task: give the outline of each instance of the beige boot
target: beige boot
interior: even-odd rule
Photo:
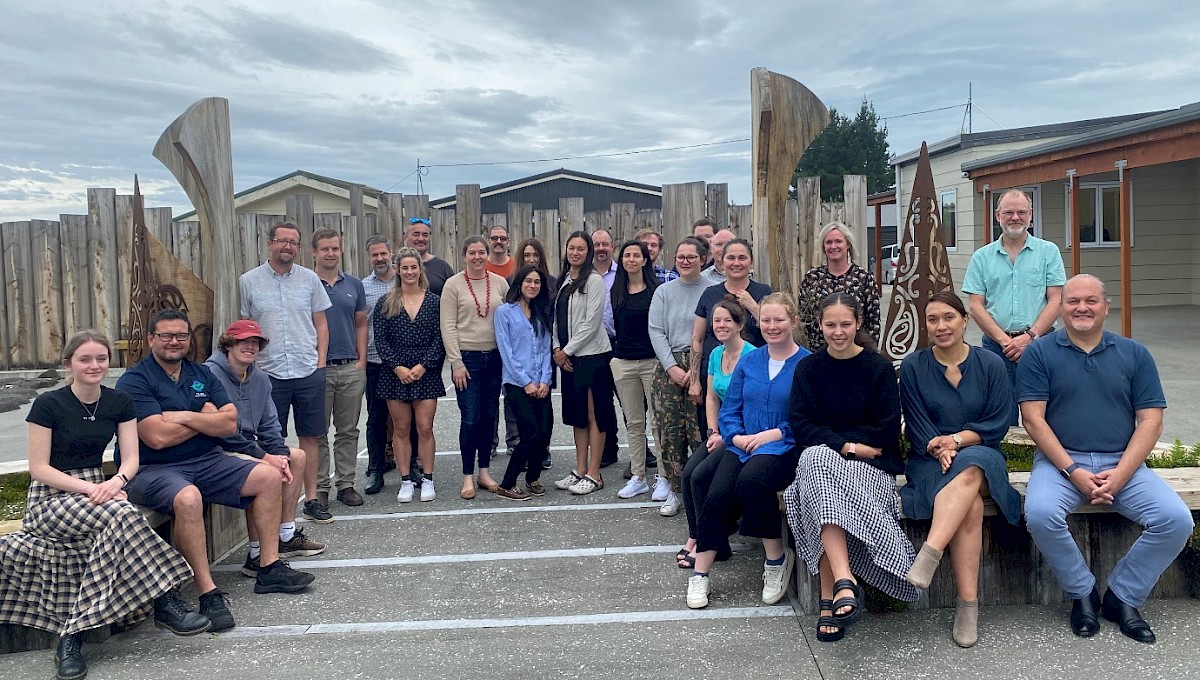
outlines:
[[[967,601],[958,598],[952,636],[955,643],[962,648],[969,648],[976,644],[978,637],[978,624],[979,604],[978,599]]]
[[[930,584],[944,552],[931,548],[926,542],[921,548],[917,555],[914,563],[905,576],[905,580],[915,587],[926,590]]]

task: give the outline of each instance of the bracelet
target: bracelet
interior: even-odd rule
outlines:
[[[128,485],[130,481],[123,473],[118,472],[114,477],[120,478],[123,482],[123,487]]]

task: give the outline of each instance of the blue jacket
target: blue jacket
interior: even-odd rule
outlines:
[[[525,317],[519,302],[502,304],[495,312],[495,327],[496,339],[502,362],[502,383],[523,388],[532,383],[550,384],[552,375],[550,351],[551,347],[550,328],[543,328],[541,333],[535,335],[531,321]]]
[[[774,380],[769,379],[769,348],[764,346],[742,356],[735,368],[718,417],[720,431],[726,446],[744,462],[754,455],[787,455],[795,448],[795,440],[789,420],[789,403],[793,378],[797,363],[811,352],[802,347],[789,359]],[[781,440],[762,445],[751,454],[733,445],[733,436],[758,433],[774,428],[780,429],[783,435]]]
[[[224,387],[230,400],[237,407],[239,433],[221,439],[223,449],[262,458],[263,454],[289,455],[289,449],[282,435],[282,429],[272,397],[272,386],[269,377],[254,365],[248,366],[245,382],[234,373],[225,354],[219,351],[207,359],[205,364]]]

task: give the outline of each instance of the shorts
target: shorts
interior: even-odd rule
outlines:
[[[276,406],[284,439],[288,436],[288,413],[294,406],[296,435],[300,437],[324,437],[327,433],[325,414],[325,396],[326,386],[325,369],[319,368],[308,376],[302,378],[288,379],[270,378],[272,385],[272,398]]]
[[[216,450],[198,457],[179,462],[143,465],[126,490],[130,501],[169,516],[174,516],[174,499],[182,489],[189,485],[194,485],[199,489],[205,502],[241,509],[247,508],[253,501],[255,497],[243,497],[240,492],[252,470],[258,463],[225,455],[222,451]]]

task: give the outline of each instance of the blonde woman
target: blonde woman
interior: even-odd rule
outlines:
[[[798,309],[807,338],[806,345],[812,352],[821,352],[826,346],[817,315],[817,307],[821,300],[834,292],[844,292],[856,298],[863,315],[863,326],[865,333],[878,342],[880,335],[880,296],[873,274],[855,262],[856,248],[852,233],[844,223],[836,221],[826,224],[818,234],[825,258],[825,264],[810,269],[801,281]]]

